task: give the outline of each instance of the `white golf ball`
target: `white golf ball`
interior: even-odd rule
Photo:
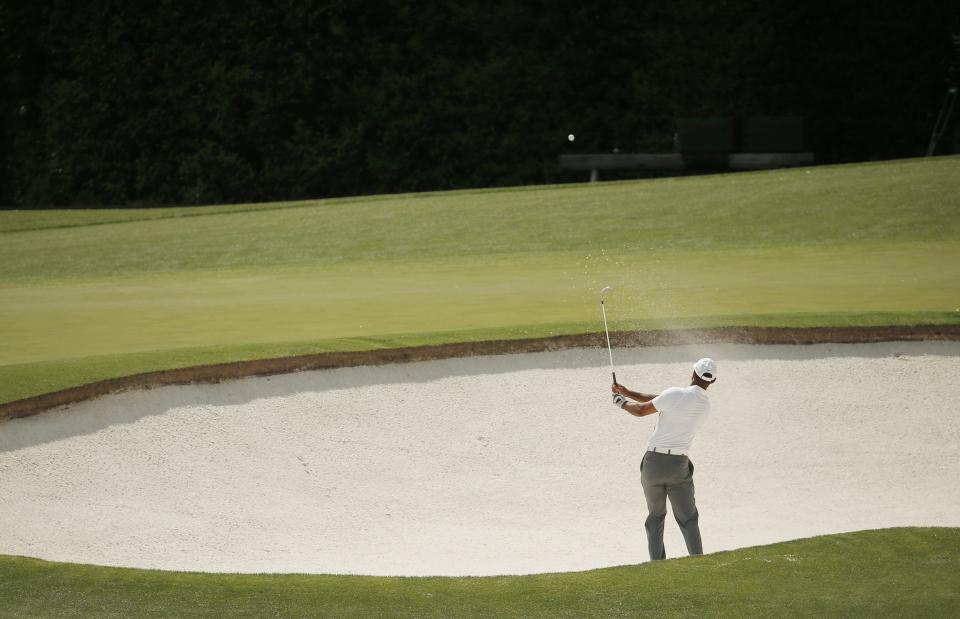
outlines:
[[[575,139],[574,133],[573,135],[572,133],[567,136],[568,141],[573,142]]]

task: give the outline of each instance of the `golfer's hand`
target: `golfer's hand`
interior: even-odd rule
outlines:
[[[612,392],[622,396],[626,396],[628,391],[626,387],[615,382],[612,386]]]
[[[620,408],[624,408],[624,406],[629,402],[626,398],[619,394],[615,394],[611,397],[613,398],[613,403]]]

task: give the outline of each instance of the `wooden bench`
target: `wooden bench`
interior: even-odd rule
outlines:
[[[681,171],[686,168],[681,153],[596,153],[594,154],[562,154],[559,158],[560,169],[569,170],[590,171],[590,182],[596,182],[599,178],[599,170],[634,169]]]
[[[814,154],[810,152],[798,152],[796,153],[733,153],[729,155],[728,162],[730,170],[757,170],[814,165]]]

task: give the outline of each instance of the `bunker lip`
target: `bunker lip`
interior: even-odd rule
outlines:
[[[604,333],[598,332],[538,338],[466,342],[388,349],[322,353],[216,364],[150,372],[114,378],[0,404],[0,421],[34,415],[51,409],[84,401],[121,391],[197,383],[213,383],[246,377],[275,375],[310,370],[382,365],[489,355],[558,351],[573,348],[605,347]],[[867,343],[897,341],[960,341],[960,325],[913,325],[909,326],[791,327],[723,327],[703,329],[632,331],[615,331],[610,334],[612,343],[619,347],[640,347],[722,343],[739,344],[781,344],[804,345],[828,343]]]

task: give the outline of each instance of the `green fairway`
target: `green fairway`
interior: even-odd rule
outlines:
[[[960,529],[883,529],[879,530],[821,537],[684,559],[575,573],[483,578],[383,578],[351,576],[267,575],[225,575],[132,570],[46,562],[14,557],[0,557],[0,617],[52,617],[85,616],[110,617],[214,617],[314,616],[333,617],[636,617],[640,616],[861,617],[891,616],[946,617],[960,614]]]
[[[960,323],[960,199],[956,190],[960,157],[621,183],[375,197],[300,203],[199,208],[0,213],[0,402],[134,372],[290,354],[597,331],[597,292],[602,285],[614,285],[608,309],[612,329],[763,324],[793,326]]]

